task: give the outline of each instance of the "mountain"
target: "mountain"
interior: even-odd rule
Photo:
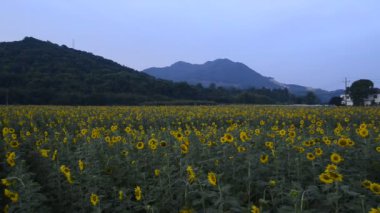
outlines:
[[[293,84],[284,84],[284,85],[289,91],[291,93],[296,96],[305,96],[309,91],[314,93],[319,99],[321,102],[322,103],[328,103],[332,97],[341,96],[339,95],[344,94],[345,91],[340,89],[339,90],[329,91],[302,86]]]
[[[207,86],[214,84],[217,86],[241,88],[239,89],[255,88],[282,89],[288,89],[293,94],[297,96],[305,96],[310,91],[314,92],[319,99],[324,103],[328,102],[331,97],[344,93],[342,90],[333,91],[331,92],[320,89],[316,89],[298,85],[281,83],[276,81],[272,78],[264,76],[242,63],[232,61],[228,59],[218,59],[213,61],[209,61],[203,64],[192,64],[181,61],[177,62],[170,66],[161,68],[154,67],[143,70],[145,73],[161,79],[171,80],[177,82],[186,82],[192,84],[200,84]]]
[[[148,74],[159,78],[178,82],[183,81],[193,84],[201,83],[202,85],[207,86],[214,84],[217,86],[242,88],[245,89],[250,87],[261,88],[263,87],[272,89],[275,88],[281,88],[282,86],[273,81],[271,78],[263,76],[242,63],[234,62],[228,59],[218,59],[213,61],[209,61],[203,64],[192,64],[180,61],[168,67],[160,68],[150,68],[142,71]]]
[[[200,85],[190,85],[184,82],[176,83],[166,80],[158,79],[142,72],[139,72],[102,57],[86,52],[73,49],[63,45],[59,45],[46,41],[42,41],[31,37],[27,37],[20,41],[8,42],[0,42],[0,104],[42,104],[65,105],[125,105],[148,104],[196,104],[229,103],[281,104],[292,103],[293,97],[285,90],[280,89],[271,91],[265,90],[253,90],[249,91],[237,89],[226,89],[221,87],[205,88]],[[219,64],[207,63],[208,67],[222,71],[231,63],[222,59]],[[233,64],[242,69],[246,76],[252,76],[247,67],[242,64]],[[186,71],[187,64],[181,61],[173,66]],[[227,75],[232,79],[238,78],[224,71],[223,75]],[[212,69],[205,69],[205,74]],[[260,74],[253,74],[259,78]]]

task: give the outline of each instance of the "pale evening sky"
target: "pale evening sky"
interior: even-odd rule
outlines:
[[[198,64],[219,58],[225,58],[244,63],[263,75],[272,77],[281,82],[321,88],[330,90],[344,88],[343,80],[346,76],[352,81],[364,78],[371,80],[380,88],[380,0],[270,0],[266,1],[258,0],[117,0],[104,1],[76,0],[5,0],[0,3],[0,41],[10,41],[21,40],[26,36],[30,36],[62,45],[72,46],[72,41],[75,40],[75,48],[100,55],[137,70],[142,70],[146,68],[168,66],[179,60]]]

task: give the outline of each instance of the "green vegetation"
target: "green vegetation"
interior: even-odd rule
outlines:
[[[380,207],[380,107],[309,107],[275,106],[230,105],[226,106],[111,106],[107,107],[35,106],[0,106],[0,192],[0,212],[80,212],[203,213],[235,212],[290,213],[334,212],[339,213],[366,213]]]
[[[349,88],[349,92],[353,100],[354,105],[357,106],[363,106],[364,104],[364,99],[368,97],[369,95],[373,93],[374,89],[374,85],[372,81],[365,79],[361,79],[352,83],[351,87]]]
[[[92,54],[47,42],[42,41],[29,37],[21,41],[0,43],[0,104],[35,104],[64,105],[116,105],[159,104],[189,104],[238,103],[273,104],[308,103],[306,99],[293,97],[286,89],[252,89],[246,90],[230,89],[212,86],[205,88],[201,85],[190,85],[184,82],[176,83],[169,81],[156,79],[148,75],[118,64],[114,62]]]

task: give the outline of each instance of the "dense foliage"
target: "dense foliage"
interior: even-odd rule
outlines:
[[[266,89],[257,89],[247,90],[229,89],[213,86],[206,88],[200,85],[190,85],[186,83],[175,83],[168,81],[156,79],[146,74],[139,72],[92,54],[47,42],[28,37],[21,41],[0,43],[0,104],[49,104],[72,105],[129,105],[159,103],[171,104],[171,102],[180,103],[208,104],[213,103],[247,103],[266,104],[307,103],[302,99],[297,99],[285,89],[270,90]]]
[[[311,107],[207,106],[189,107],[120,107],[2,106],[0,110],[0,163],[1,190],[0,203],[5,212],[210,212],[364,212],[379,210],[380,196],[380,108]]]
[[[364,99],[365,99],[371,94],[374,92],[374,85],[372,81],[367,79],[361,79],[352,83],[351,87],[349,89],[349,94],[351,95],[353,102],[355,106],[363,106],[364,104]]]

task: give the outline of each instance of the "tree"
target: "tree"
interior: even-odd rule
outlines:
[[[342,104],[342,98],[337,96],[333,97],[332,97],[329,102],[329,105],[341,106]]]
[[[373,89],[374,85],[373,82],[367,79],[361,79],[352,83],[351,87],[349,89],[350,94],[352,99],[353,99],[354,106],[359,106],[364,105],[364,99],[368,97],[372,92],[373,94]]]
[[[315,94],[312,91],[308,91],[305,97],[304,96],[305,103],[309,105],[313,104],[317,104],[319,101]]]

